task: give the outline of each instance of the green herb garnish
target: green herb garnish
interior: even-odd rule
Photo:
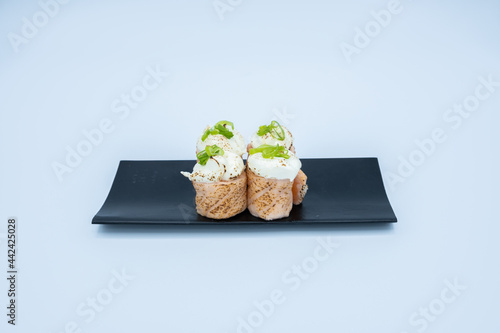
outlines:
[[[278,157],[287,159],[290,157],[288,153],[290,152],[283,146],[278,145],[280,144],[276,144],[276,146],[268,145],[269,144],[264,144],[260,146],[259,147],[250,149],[249,154],[252,155],[258,153],[262,153],[263,158],[272,159],[275,157]]]
[[[215,135],[220,134],[224,136],[228,139],[232,138],[235,135],[224,125],[229,125],[234,131],[234,125],[232,122],[228,121],[219,121],[219,122],[214,125],[214,126],[210,128],[205,131],[201,138],[202,141],[205,141],[209,134],[210,135]]]
[[[209,145],[204,148],[206,149],[202,151],[197,154],[197,159],[199,160],[199,164],[204,165],[206,165],[207,162],[211,156],[215,156],[217,155],[221,156],[224,155],[224,150],[216,145],[212,145],[212,146]]]
[[[231,127],[234,131],[234,125],[233,123],[229,121],[226,121],[222,120],[224,121],[220,121],[214,126],[221,125],[227,125],[231,126]]]
[[[282,126],[276,121],[272,121],[270,125],[266,125],[260,126],[258,131],[257,134],[258,136],[262,136],[268,133],[269,133],[276,139],[281,141],[285,140],[285,132]]]

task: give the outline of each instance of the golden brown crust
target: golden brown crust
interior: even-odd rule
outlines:
[[[248,209],[252,215],[267,220],[271,220],[288,217],[292,208],[293,197],[292,190],[293,183],[288,179],[281,180],[266,178],[259,176],[254,173],[247,167],[248,185]]]
[[[192,184],[196,191],[196,196],[195,200],[196,204],[196,210],[200,215],[215,219],[226,219],[236,215],[244,211],[247,207],[247,176],[244,170],[235,180],[215,182],[199,182],[193,181]]]

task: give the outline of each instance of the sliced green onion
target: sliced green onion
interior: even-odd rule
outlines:
[[[234,125],[232,122],[228,121],[219,121],[217,124],[210,128],[205,131],[201,138],[202,141],[204,142],[208,136],[209,135],[215,135],[220,134],[224,136],[229,139],[233,137],[234,135],[231,130],[227,129],[228,128],[223,125],[228,125],[232,127],[233,131],[234,129]]]
[[[204,133],[201,138],[202,142],[203,140],[204,142],[210,133],[210,129],[207,129]]]
[[[280,144],[276,144],[276,146],[265,144],[264,144],[260,146],[259,147],[250,149],[249,154],[252,155],[258,153],[262,153],[263,158],[272,159],[275,157],[283,158],[287,159],[291,156],[289,156],[289,151],[283,146],[278,145]]]
[[[234,124],[232,122],[228,121],[220,121],[215,125],[227,125],[231,126],[234,131]]]
[[[272,121],[270,127],[272,128],[270,131],[271,135],[277,139],[281,141],[285,140],[285,134],[284,130],[280,124],[276,121]]]
[[[221,156],[224,155],[224,150],[216,145],[212,145],[212,146],[209,145],[204,148],[206,149],[202,151],[197,154],[197,159],[199,160],[199,164],[202,165],[206,165],[207,162],[211,156],[215,156],[217,155]]]
[[[217,156],[215,155],[223,156],[224,154],[224,150],[216,145],[211,145],[213,146],[206,146],[205,149],[208,156]]]
[[[281,141],[285,140],[285,132],[283,128],[278,122],[273,120],[270,125],[264,125],[260,126],[258,131],[257,134],[258,136],[262,136],[268,133],[269,133],[276,139]]]
[[[222,125],[221,124],[217,124],[213,127],[218,131],[218,134],[220,134],[224,136],[229,139],[233,137],[234,135],[232,132]]]
[[[258,131],[257,134],[258,136],[262,136],[268,133],[269,133],[269,127],[267,125],[264,125],[260,126]]]

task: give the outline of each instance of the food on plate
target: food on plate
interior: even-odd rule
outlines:
[[[250,149],[261,146],[265,144],[273,146],[277,144],[284,147],[289,150],[295,153],[295,149],[293,145],[293,137],[290,131],[286,127],[281,125],[277,121],[273,121],[268,125],[264,125],[260,126],[258,131],[254,133],[248,146],[247,147],[247,151],[250,151]]]
[[[198,214],[212,219],[226,219],[234,216],[242,212],[247,208],[252,215],[266,220],[274,220],[289,216],[293,206],[301,204],[308,190],[307,177],[301,169],[302,164],[300,160],[295,154],[295,149],[293,145],[293,136],[287,128],[274,121],[267,125],[260,126],[258,131],[253,135],[250,143],[246,146],[242,135],[234,128],[234,124],[230,121],[222,120],[211,126],[207,126],[197,141],[196,149],[197,157],[197,162],[192,172],[181,171],[181,174],[190,180],[196,192],[195,202]],[[242,157],[247,151],[249,154],[246,169]]]
[[[234,125],[232,122],[223,120],[218,122],[213,126],[207,126],[197,141],[197,153],[205,149],[206,146],[216,145],[221,148],[226,152],[231,152],[237,155],[241,156],[246,153],[246,149],[243,136],[238,131],[234,129]]]
[[[241,156],[231,151],[226,151],[220,147],[214,144],[205,146],[202,150],[197,153],[197,162],[191,173],[183,171],[181,173],[191,181],[196,192],[195,202],[197,213],[208,218],[219,219],[226,219],[242,212],[247,208],[247,177],[244,164]]]
[[[263,144],[255,148],[250,148],[247,163],[248,189],[248,209],[252,215],[267,220],[271,220],[288,217],[292,208],[294,203],[299,204],[301,203],[307,191],[307,187],[306,182],[307,178],[301,170],[302,164],[292,151],[277,143],[276,145]],[[299,177],[295,187],[295,178]]]

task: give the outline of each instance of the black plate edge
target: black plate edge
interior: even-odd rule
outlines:
[[[230,225],[275,225],[279,224],[290,225],[316,225],[353,224],[376,224],[397,223],[398,221],[397,217],[387,195],[386,189],[381,172],[380,165],[377,157],[344,157],[326,158],[304,157],[303,159],[325,160],[328,159],[374,159],[377,164],[378,176],[382,183],[385,196],[387,200],[395,218],[393,219],[382,219],[378,220],[374,219],[364,219],[344,221],[343,220],[335,221],[328,220],[304,221],[290,221],[276,220],[268,221],[264,220],[260,221],[233,221],[227,222],[219,220],[185,222],[181,221],[171,221],[167,223],[163,221],[153,221],[137,220],[125,221],[99,220],[97,214],[92,218],[91,225],[113,225],[117,226],[130,225],[161,225],[184,226],[191,225],[200,226],[211,225],[209,226]],[[120,160],[114,176],[110,190],[103,203],[103,207],[111,192],[111,190],[115,182],[119,169],[123,163],[130,162],[149,162],[160,161],[147,159],[141,160],[127,160]],[[186,160],[176,159],[174,160],[164,160],[173,162],[190,161],[194,162],[197,160]]]

